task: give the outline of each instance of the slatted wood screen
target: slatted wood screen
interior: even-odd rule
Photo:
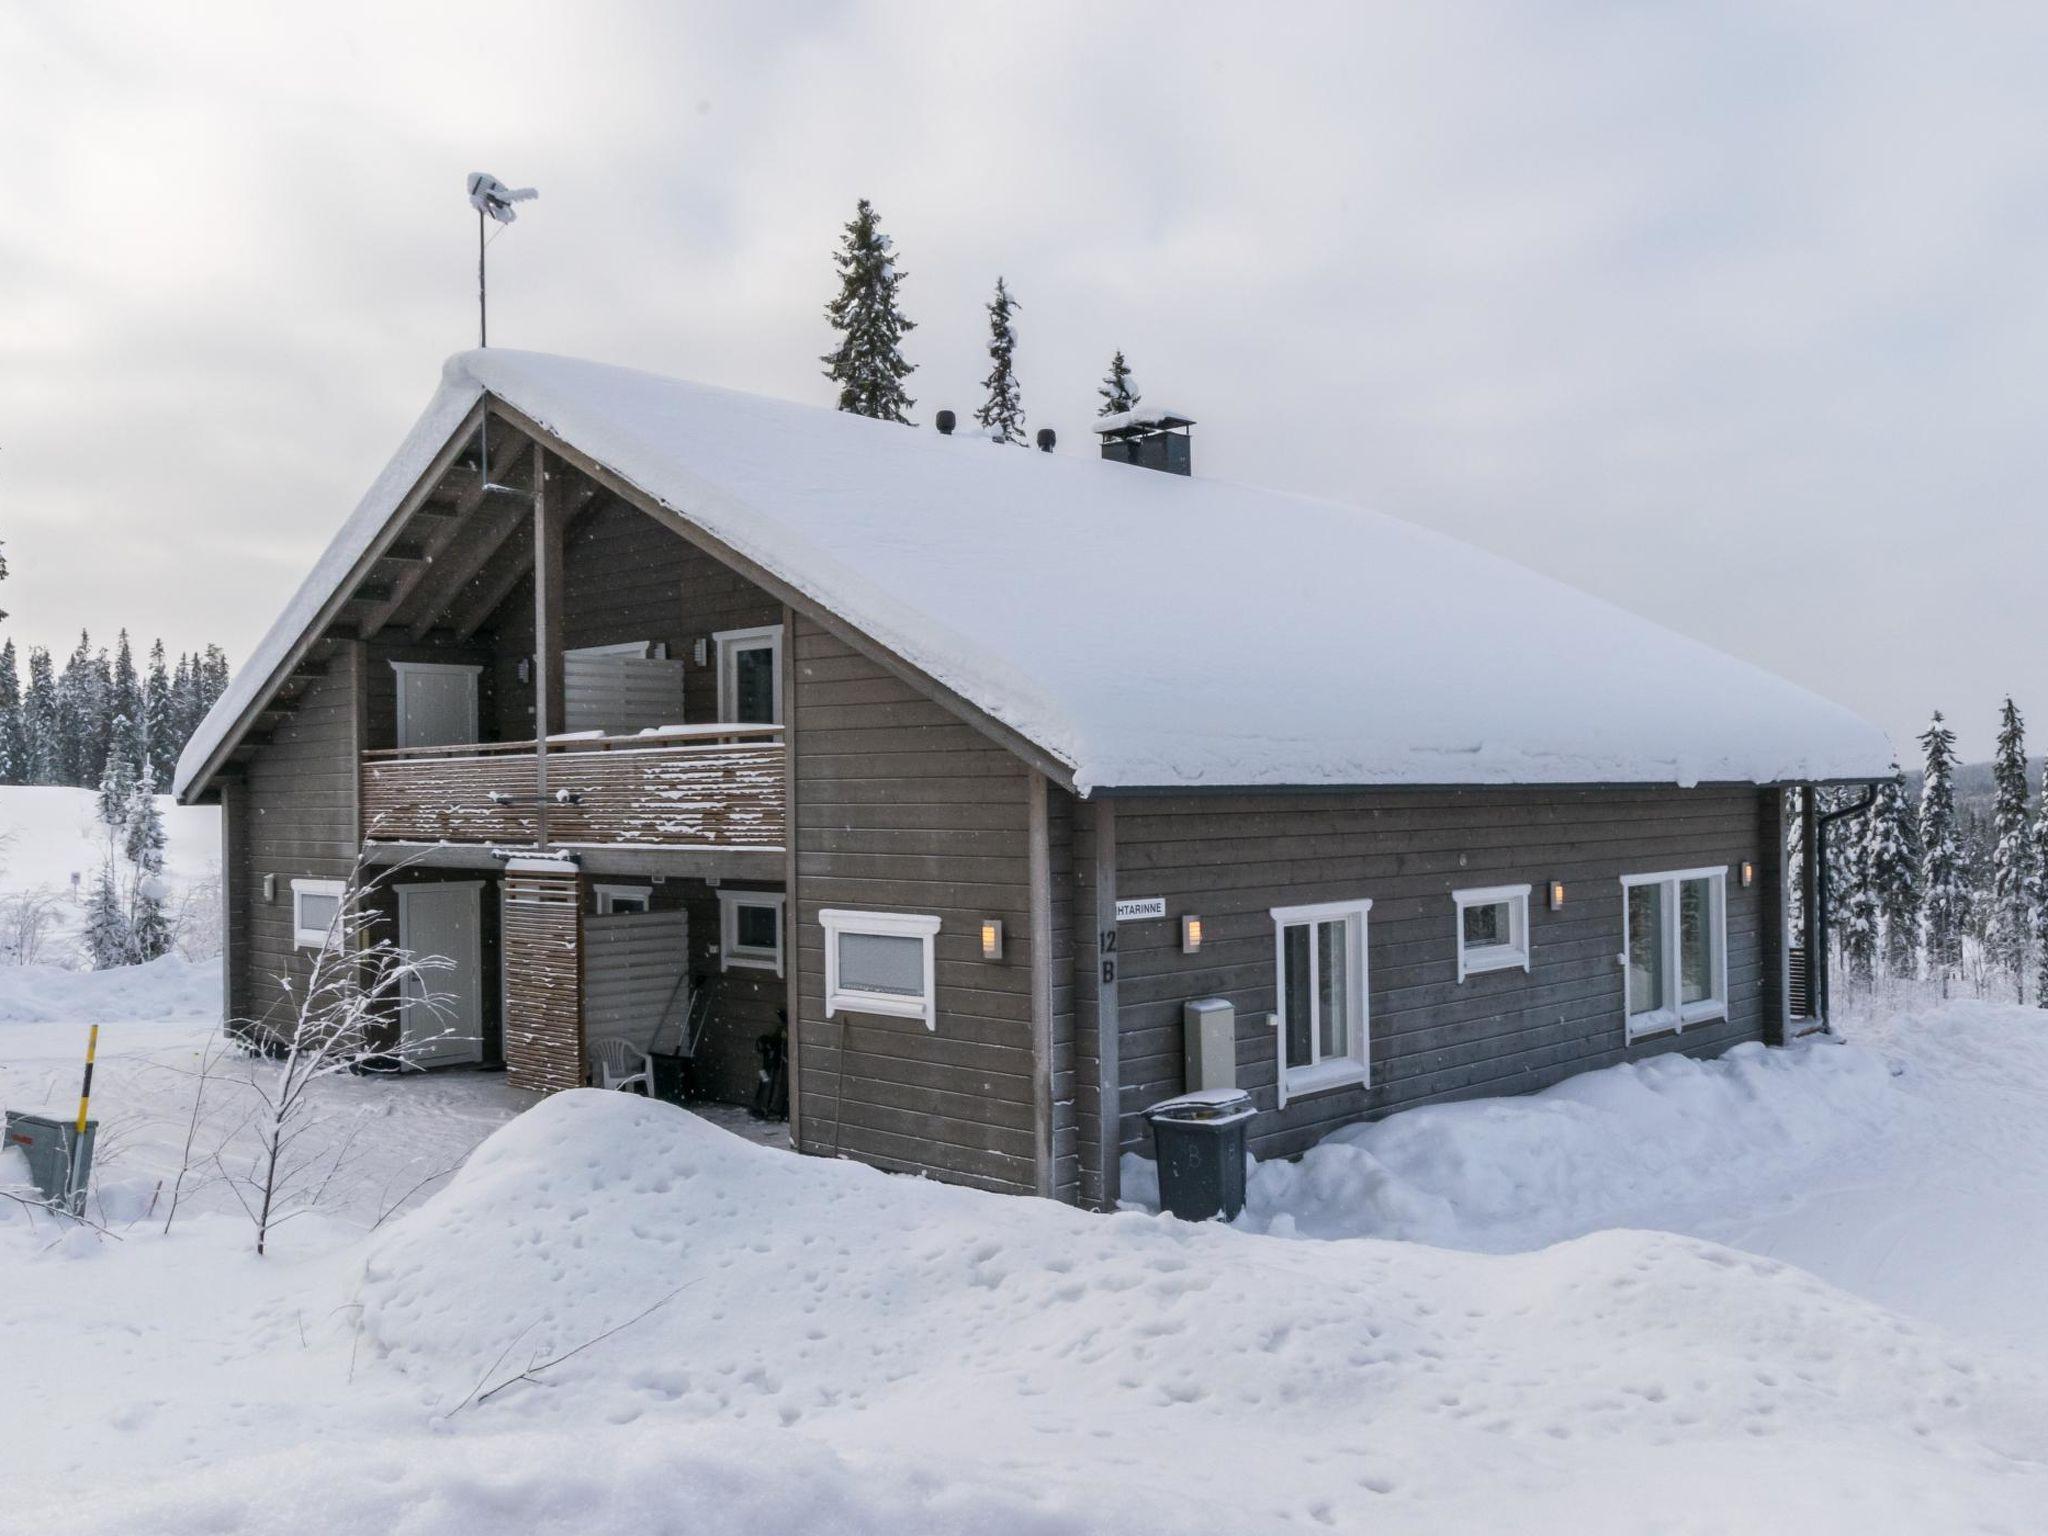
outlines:
[[[1803,947],[1792,947],[1787,956],[1788,999],[1790,1016],[1795,1020],[1808,1020],[1816,1017],[1814,991],[1807,950]]]
[[[582,878],[579,872],[508,871],[503,881],[503,940],[506,1014],[504,1034],[507,1081],[511,1086],[546,1093],[584,1085]]]
[[[587,1039],[621,1037],[643,1052],[651,1048],[659,1028],[659,1042],[664,1050],[674,1050],[688,1003],[686,978],[689,958],[688,913],[680,911],[611,914],[585,918],[584,1030]]]
[[[684,720],[685,675],[683,662],[572,651],[563,655],[566,731],[600,730],[616,735],[633,733],[645,728],[679,724]]]

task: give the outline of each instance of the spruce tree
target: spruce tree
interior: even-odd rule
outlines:
[[[134,959],[133,937],[123,905],[113,858],[109,856],[101,861],[86,906],[83,928],[83,936],[91,968],[95,970],[107,970],[132,963]]]
[[[1103,402],[1098,412],[1100,418],[1132,411],[1141,400],[1141,395],[1123,354],[1119,348],[1114,354],[1108,371],[1097,391]]]
[[[159,638],[152,645],[147,673],[143,685],[143,734],[151,788],[162,793],[170,788],[178,754],[182,749],[182,740],[178,737],[172,710],[171,685],[164,646]]]
[[[128,917],[131,950],[136,961],[147,962],[168,953],[175,937],[164,903],[165,894],[162,876],[167,838],[156,796],[149,785],[132,773],[121,833],[121,849],[131,869]]]
[[[991,372],[982,382],[988,393],[986,401],[975,413],[977,421],[995,438],[1005,443],[1022,444],[1026,440],[1023,429],[1025,418],[1014,370],[1015,331],[1011,316],[1019,306],[999,275],[994,297],[986,307],[990,324],[989,354],[992,360]]]
[[[107,735],[104,750],[107,757],[119,756],[132,766],[143,763],[145,725],[141,683],[135,667],[127,630],[121,628],[110,670],[106,707]]]
[[[61,784],[62,753],[60,739],[61,715],[52,659],[48,651],[41,647],[31,647],[28,660],[28,684],[23,694],[22,721],[28,761],[24,782],[37,785]]]
[[[2035,1003],[2037,1007],[2048,1008],[2048,762],[2044,762],[2043,794],[2031,832],[2032,854],[2032,881],[2028,891],[2029,933],[2033,947],[2035,971]]]
[[[1949,981],[1959,970],[1970,906],[1954,798],[1955,734],[1946,728],[1939,710],[1919,740],[1925,756],[1919,823],[1921,862],[1920,894],[1924,951],[1929,972],[1940,981],[1946,998]]]
[[[29,765],[22,723],[22,697],[16,648],[10,637],[0,648],[0,784],[22,784],[28,782]]]
[[[1903,774],[1894,762],[1892,779],[1880,785],[1864,829],[1864,871],[1877,908],[1884,972],[1893,979],[1910,979],[1918,973],[1919,920],[1919,857],[1917,829],[1908,809]]]
[[[1993,965],[2011,981],[2019,1001],[2025,1002],[2035,880],[2034,848],[2028,814],[2029,790],[2022,718],[2010,696],[2004,703],[1993,766],[1995,787],[1987,937]]]
[[[1850,853],[1851,881],[1840,930],[1842,938],[1841,948],[1845,973],[1853,983],[1859,983],[1867,989],[1874,983],[1880,935],[1879,901],[1871,876],[1871,839],[1866,835],[1841,839]]]
[[[904,275],[894,264],[891,238],[879,231],[877,214],[865,198],[858,201],[854,218],[845,226],[841,248],[835,256],[841,283],[840,293],[825,307],[828,320],[841,337],[837,346],[823,358],[826,376],[839,385],[838,410],[904,424],[914,400],[905,394],[904,381],[915,367],[904,359],[899,348],[903,336],[916,327],[899,309],[897,290]]]

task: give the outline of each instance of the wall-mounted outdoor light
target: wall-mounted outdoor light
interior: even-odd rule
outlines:
[[[1003,956],[1003,921],[996,918],[984,918],[981,922],[981,953],[984,960],[999,961]]]
[[[262,891],[263,899],[266,903],[275,901],[277,892],[277,878],[274,873],[264,875],[262,879]]]
[[[1549,911],[1556,912],[1562,910],[1565,903],[1565,886],[1561,880],[1550,880],[1547,887],[1547,903]]]
[[[1744,860],[1739,865],[1739,880],[1742,888],[1749,888],[1754,884],[1755,868],[1753,861]]]
[[[1204,924],[1201,916],[1185,914],[1180,918],[1181,952],[1190,955],[1199,953],[1202,947],[1204,935]]]

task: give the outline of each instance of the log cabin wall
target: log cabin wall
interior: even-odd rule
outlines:
[[[792,642],[798,996],[795,1026],[800,1149],[990,1189],[1029,1194],[1036,1188],[1026,767],[1021,760],[808,618],[797,617]],[[824,936],[817,913],[827,907],[935,915],[936,1028],[914,1019],[824,1010]],[[1000,917],[1007,933],[1001,962],[981,958],[978,923]]]
[[[292,879],[347,879],[359,846],[356,779],[361,719],[358,703],[363,665],[362,646],[341,646],[325,673],[313,680],[292,710],[248,761],[233,792],[227,858],[241,895],[229,902],[230,919],[237,924],[226,946],[231,969],[225,983],[231,1018],[251,1020],[261,1030],[274,1031],[292,1011],[282,983],[287,978],[302,987],[311,972],[311,951],[296,946]],[[264,897],[264,878],[273,878],[274,895]]]
[[[1236,1006],[1238,1079],[1261,1107],[1250,1138],[1259,1157],[1296,1154],[1338,1125],[1429,1102],[1533,1091],[1579,1072],[1677,1050],[1705,1056],[1765,1035],[1767,966],[1774,965],[1765,914],[1770,829],[1759,791],[1744,789],[1500,790],[1136,797],[1115,799],[1117,898],[1165,897],[1164,919],[1119,924],[1120,1146],[1152,1155],[1142,1109],[1183,1089],[1182,1003],[1218,995]],[[1367,942],[1371,1084],[1302,1097],[1276,1112],[1275,931],[1270,908],[1370,897]],[[1623,1015],[1621,875],[1727,866],[1728,1018],[1627,1043]],[[1530,882],[1531,967],[1458,977],[1453,890]],[[1207,931],[1200,955],[1179,952],[1178,917],[1198,913]],[[1552,878],[1566,882],[1564,909],[1546,911],[1541,891]],[[1759,864],[1757,884],[1742,889],[1736,871],[1744,859]]]

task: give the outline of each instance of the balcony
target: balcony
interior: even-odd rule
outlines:
[[[781,726],[711,725],[670,727],[628,736],[580,735],[550,737],[547,748],[546,839],[548,846],[576,850],[730,850],[772,853],[784,847],[786,812],[785,757]],[[363,833],[370,847],[431,845],[531,848],[541,839],[535,741],[367,751],[362,758]]]

